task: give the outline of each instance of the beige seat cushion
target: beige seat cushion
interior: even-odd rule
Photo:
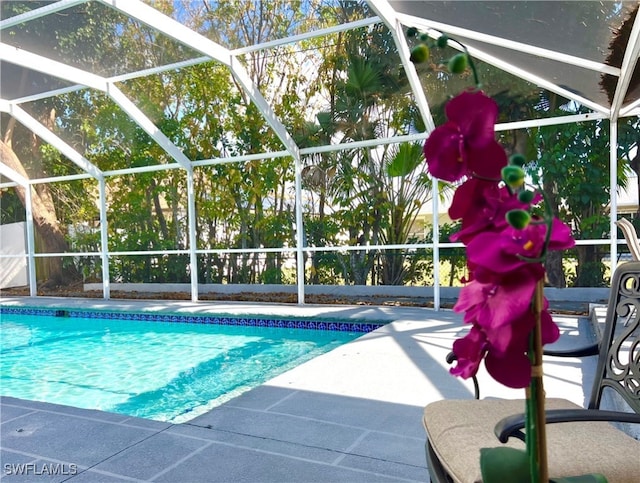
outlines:
[[[442,400],[429,404],[424,411],[423,423],[429,440],[437,456],[455,482],[480,483],[479,448],[501,446],[494,433],[495,424],[504,417],[524,411],[524,400],[511,400],[491,399],[487,400]],[[600,473],[606,476],[609,483],[640,483],[640,442],[606,422],[583,422],[579,423],[556,423],[547,425],[547,440],[550,477],[574,476],[592,473]],[[570,409],[580,407],[564,399],[547,399],[546,409]],[[512,437],[507,446],[524,449],[524,443]]]

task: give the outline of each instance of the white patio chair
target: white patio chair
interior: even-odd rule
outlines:
[[[624,236],[632,258],[635,261],[640,261],[640,242],[637,233],[633,224],[626,218],[622,218],[616,222],[617,225],[621,230]]]

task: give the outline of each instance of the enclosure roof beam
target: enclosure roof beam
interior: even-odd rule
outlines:
[[[198,58],[173,63],[123,74],[105,78],[106,82],[110,83],[123,82],[133,79],[180,69],[212,61],[209,56],[203,56]],[[82,85],[75,85],[29,95],[23,97],[11,99],[13,103],[20,104],[30,102],[80,90],[86,87]]]
[[[512,64],[471,46],[466,46],[469,52],[473,57],[495,66],[506,72],[528,81],[591,109],[609,115],[611,109],[607,107],[590,100],[528,71],[517,67]],[[411,26],[427,31],[428,35],[435,38],[439,37],[440,33],[453,33],[465,31],[457,34],[480,40],[480,35],[476,32],[470,31],[449,25],[431,21],[413,16],[399,14],[398,17],[403,24]],[[583,63],[581,67],[594,69],[600,72],[606,72],[618,76],[621,70],[600,64],[588,62],[584,59],[580,59]],[[458,45],[450,42],[449,45],[460,50]],[[574,64],[579,58],[573,57]],[[547,55],[551,55],[551,50]],[[558,53],[558,55],[567,55]]]
[[[298,148],[294,141],[269,104],[264,98],[257,88],[244,68],[231,53],[228,49],[218,44],[138,0],[98,0],[103,3],[151,27],[181,43],[210,57],[222,63],[230,68],[233,75],[259,109],[263,116],[287,149],[294,157],[298,156]]]
[[[0,43],[0,59],[31,69],[46,73],[65,80],[87,86],[106,93],[117,104],[178,163],[189,172],[192,168],[190,161],[153,123],[150,119],[113,84],[109,83],[105,78],[96,75],[61,63],[19,48]]]
[[[57,77],[61,79],[73,82],[105,92],[107,89],[107,81],[102,77],[34,53],[29,51],[0,42],[0,59],[19,66]]]
[[[108,95],[129,115],[129,117],[160,145],[170,156],[188,172],[192,171],[191,162],[177,146],[165,135],[160,130],[133,102],[126,97],[124,93],[113,84],[109,84],[107,91]]]
[[[283,144],[286,150],[290,152],[295,159],[299,159],[299,148],[285,127],[280,121],[268,102],[267,102],[251,79],[249,75],[242,65],[234,58],[231,65],[232,74],[241,85],[245,91],[256,105],[269,125],[270,125]]]
[[[441,33],[446,33],[450,35],[463,37],[479,41],[488,44],[502,47],[511,50],[529,54],[548,59],[610,75],[616,76],[620,76],[620,69],[601,62],[592,61],[584,58],[549,49],[534,46],[530,44],[515,41],[452,25],[414,16],[398,13],[397,17],[404,25],[420,27],[426,30],[433,29]],[[377,2],[380,0],[373,0]]]
[[[416,102],[428,132],[435,130],[435,125],[424,90],[421,83],[414,65],[410,58],[410,51],[401,29],[402,28],[395,11],[389,4],[387,0],[378,0],[374,2],[369,0],[369,4],[383,21],[392,34],[396,45]]]
[[[229,67],[231,62],[231,55],[228,49],[201,35],[177,21],[163,14],[155,8],[144,3],[138,0],[98,0],[102,3],[128,16],[157,30],[163,34],[208,56],[217,61]]]
[[[9,18],[4,20],[0,21],[0,30],[14,26],[32,20],[49,15],[68,8],[87,2],[89,0],[60,0],[58,1]]]
[[[0,162],[0,174],[10,179],[21,186],[26,189],[29,185],[29,180],[2,162]]]
[[[604,105],[600,104],[545,79],[527,70],[519,68],[510,63],[504,61],[473,47],[469,46],[467,48],[469,52],[473,57],[495,66],[504,71],[512,74],[568,99],[576,102],[594,111],[602,113],[608,117],[610,113],[610,109]],[[454,43],[453,47],[456,47]]]
[[[290,36],[256,44],[250,46],[246,46],[234,49],[230,51],[232,55],[236,56],[256,51],[264,50],[277,47],[284,45],[288,45],[309,39],[332,35],[332,34],[355,29],[367,27],[381,22],[380,18],[376,16],[344,23],[321,29]]]
[[[628,105],[623,108],[620,109],[620,116],[618,117],[624,117],[636,115],[640,115],[640,98]]]
[[[4,100],[0,100],[0,111],[5,112],[9,114],[42,139],[57,149],[75,164],[96,179],[101,179],[103,175],[100,169],[99,169],[53,132],[34,118],[20,107]]]
[[[617,83],[611,106],[611,120],[617,120],[620,114],[620,111],[625,98],[640,55],[640,15],[637,15],[635,19],[634,24],[630,33],[628,42],[623,59],[621,67],[622,73]]]

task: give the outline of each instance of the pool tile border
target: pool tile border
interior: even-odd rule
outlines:
[[[280,317],[266,318],[253,316],[249,317],[224,315],[162,314],[138,312],[122,312],[57,308],[53,309],[29,307],[14,307],[0,306],[0,315],[5,314],[52,316],[57,317],[111,319],[116,320],[129,320],[149,322],[176,323],[186,323],[258,327],[349,332],[368,333],[384,325],[384,321],[379,323],[358,321],[350,322],[326,319],[300,318],[284,318]]]

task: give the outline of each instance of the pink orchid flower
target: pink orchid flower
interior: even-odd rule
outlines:
[[[546,225],[532,223],[522,230],[508,226],[500,232],[485,231],[476,235],[469,243],[467,247],[467,253],[469,260],[475,268],[475,277],[479,279],[486,279],[492,275],[499,277],[521,270],[527,270],[540,271],[540,278],[545,271],[541,264],[531,263],[527,259],[535,259],[540,255],[544,242],[546,231]],[[548,250],[560,250],[573,247],[575,243],[571,235],[569,227],[559,220],[554,218],[552,225]]]
[[[517,209],[526,210],[533,204],[538,203],[541,198],[538,194],[530,203],[523,203],[505,187],[499,187],[498,182],[474,178],[470,178],[457,188],[453,198],[449,213],[451,219],[462,219],[462,225],[461,230],[451,236],[451,241],[461,241],[466,244],[477,234],[483,231],[500,231],[508,226],[505,216],[508,211]]]
[[[433,131],[423,147],[430,174],[438,178],[452,182],[467,178],[456,190],[449,212],[451,219],[462,219],[462,229],[451,237],[451,241],[461,241],[467,246],[467,262],[469,273],[453,310],[464,313],[464,322],[471,325],[469,333],[452,344],[457,363],[449,370],[452,374],[466,378],[475,376],[483,359],[488,373],[497,381],[511,388],[525,388],[531,381],[530,336],[537,322],[531,301],[546,271],[540,258],[544,249],[553,250],[571,248],[575,244],[568,226],[555,218],[548,224],[535,217],[525,228],[513,228],[506,219],[507,213],[513,210],[530,211],[531,206],[541,202],[539,193],[526,202],[520,201],[518,195],[501,183],[501,169],[507,165],[506,153],[495,140],[494,127],[498,114],[497,104],[480,90],[468,90],[453,98],[445,107],[447,122]],[[548,311],[548,303],[545,298],[539,318],[543,344],[555,342],[559,337],[559,330]],[[548,226],[551,232],[546,240]]]
[[[475,175],[485,178],[500,179],[500,169],[507,164],[506,154],[495,138],[494,127],[498,114],[498,107],[494,100],[477,90],[467,90],[450,100],[445,107],[447,122],[434,130],[424,144],[424,153],[430,174],[445,181],[455,182],[466,175]]]
[[[531,374],[530,363],[527,354],[529,335],[535,324],[535,317],[531,309],[531,302],[537,279],[530,271],[523,271],[519,275],[513,274],[502,285],[486,284],[474,281],[464,287],[454,308],[455,312],[465,312],[464,322],[473,324],[468,336],[454,342],[453,350],[458,362],[456,367],[451,370],[452,374],[467,378],[476,374],[480,361],[484,356],[486,369],[494,379],[508,387],[519,388],[528,386]],[[559,330],[547,310],[548,303],[545,299],[541,319],[542,344],[555,342],[559,337]]]

